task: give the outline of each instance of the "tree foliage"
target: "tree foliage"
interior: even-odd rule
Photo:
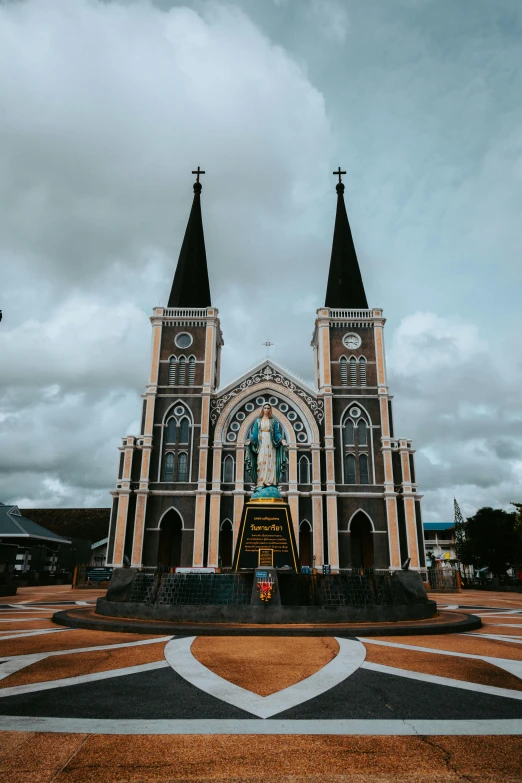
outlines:
[[[476,568],[488,567],[495,576],[504,575],[508,567],[520,565],[522,561],[522,526],[517,523],[517,512],[510,513],[503,510],[485,507],[478,510],[475,515],[467,519],[465,526],[465,540],[463,546],[462,559],[464,563],[472,565]]]

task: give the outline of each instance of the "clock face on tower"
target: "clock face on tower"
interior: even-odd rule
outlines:
[[[347,333],[343,338],[343,343],[346,347],[350,349],[354,349],[358,348],[361,344],[361,339],[358,334],[352,333]]]

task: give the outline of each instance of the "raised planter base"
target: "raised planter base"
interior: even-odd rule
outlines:
[[[123,617],[105,616],[98,614],[91,608],[76,608],[54,613],[53,622],[69,627],[122,633],[194,636],[330,636],[344,637],[429,635],[467,632],[480,628],[482,623],[478,617],[457,612],[441,612],[431,619],[375,623],[306,623],[302,624],[250,623],[197,623],[193,622],[179,623],[157,620],[130,619]]]
[[[109,601],[103,598],[98,598],[96,606],[97,614],[113,617],[158,621],[166,621],[170,623],[210,623],[215,626],[220,623],[273,624],[299,625],[306,624],[369,623],[394,622],[408,620],[422,620],[434,617],[436,613],[436,603],[432,601],[416,604],[393,605],[345,606],[292,606],[270,605],[261,606],[251,605],[189,605],[153,604]]]

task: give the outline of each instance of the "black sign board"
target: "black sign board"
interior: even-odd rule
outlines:
[[[86,572],[86,576],[88,581],[109,581],[111,578],[113,569],[110,567],[94,567],[92,568],[88,568]]]
[[[293,527],[288,504],[284,501],[274,504],[254,502],[247,503],[244,508],[237,541],[233,567],[236,571],[243,568],[255,568],[269,565],[278,568],[286,566],[298,572],[299,565]],[[271,562],[267,561],[271,555]]]
[[[273,549],[258,549],[258,565],[268,567],[266,566],[273,567]]]

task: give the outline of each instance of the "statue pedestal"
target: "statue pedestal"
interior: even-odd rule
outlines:
[[[244,507],[239,530],[233,564],[233,570],[263,568],[278,568],[289,567],[295,572],[299,572],[299,560],[290,511],[288,504],[283,498],[265,499],[247,501]]]

